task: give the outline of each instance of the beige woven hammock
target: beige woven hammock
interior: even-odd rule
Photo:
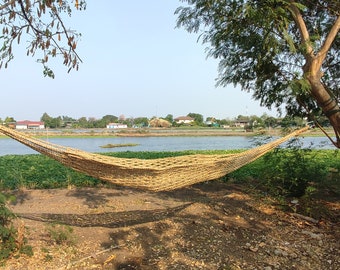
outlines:
[[[283,137],[269,143],[263,145],[237,154],[207,155],[200,154],[153,159],[120,158],[91,153],[50,143],[46,141],[29,136],[9,128],[0,125],[0,132],[39,152],[56,160],[69,167],[99,179],[110,182],[115,184],[154,191],[163,191],[176,189],[205,181],[217,179],[255,160],[289,139],[300,134],[308,129],[307,127],[295,131]]]

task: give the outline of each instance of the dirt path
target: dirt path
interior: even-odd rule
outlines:
[[[23,256],[9,260],[4,269],[165,269],[262,269],[266,270],[281,269],[340,269],[339,252],[339,224],[325,220],[315,223],[298,216],[279,211],[271,204],[244,192],[241,187],[215,181],[171,192],[153,193],[122,188],[109,189],[105,188],[49,190],[31,190],[16,192],[17,202],[9,207],[22,216],[21,222],[26,226],[25,235],[34,252],[33,257]],[[339,203],[330,205],[333,211],[339,211]],[[69,225],[55,225],[61,222]]]

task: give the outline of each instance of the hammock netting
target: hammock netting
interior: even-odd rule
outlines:
[[[285,136],[263,145],[235,154],[230,154],[206,155],[200,154],[154,159],[120,158],[91,153],[84,151],[51,143],[41,139],[36,138],[10,128],[0,125],[0,132],[33,149],[40,153],[58,161],[68,167],[104,181],[107,181],[119,185],[155,191],[163,191],[172,190],[188,186],[197,183],[203,182],[220,178],[257,159],[291,138],[297,136],[309,129],[306,127],[295,131]]]

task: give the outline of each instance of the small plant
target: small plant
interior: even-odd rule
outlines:
[[[75,240],[74,236],[72,234],[73,232],[73,228],[69,226],[65,225],[52,223],[53,224],[49,224],[47,229],[52,240],[54,242],[59,245],[66,244],[66,245],[70,245],[74,244]]]
[[[49,262],[53,260],[53,256],[49,254],[46,254],[44,258],[44,259],[45,262]]]
[[[25,254],[29,256],[33,256],[33,251],[31,246],[26,245],[26,240],[24,236],[24,226],[22,222],[17,230],[13,225],[13,221],[16,217],[13,212],[12,212],[7,208],[6,203],[8,200],[12,200],[15,198],[11,196],[7,196],[4,194],[0,193],[0,262],[3,261],[11,256],[16,253]]]
[[[32,257],[34,253],[33,250],[32,246],[28,245],[23,245],[19,250],[20,253],[23,254],[28,255],[26,256]]]
[[[47,248],[43,247],[42,246],[41,250],[44,254],[45,252],[44,260],[45,262],[49,262],[53,260],[53,256],[51,255],[49,250]]]

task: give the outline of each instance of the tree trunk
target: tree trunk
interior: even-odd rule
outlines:
[[[321,83],[321,79],[322,73],[319,71],[314,73],[311,69],[306,72],[305,69],[305,77],[309,82],[311,86],[311,94],[317,102],[320,107],[323,111],[326,116],[329,120],[334,129],[335,134],[336,138],[336,142],[333,142],[336,147],[340,149],[340,108],[337,102],[326,89],[324,85]]]
[[[330,122],[334,129],[336,138],[336,142],[333,142],[336,147],[340,149],[340,111],[339,104],[325,88],[321,81],[323,74],[321,70],[322,69],[322,65],[331,47],[333,42],[337,36],[340,29],[340,16],[337,16],[331,29],[318,52],[315,52],[311,42],[310,35],[300,10],[296,5],[296,1],[290,0],[290,9],[301,36],[301,44],[306,50],[305,58],[306,62],[303,68],[304,78],[308,80],[310,84],[311,95],[316,101]]]

